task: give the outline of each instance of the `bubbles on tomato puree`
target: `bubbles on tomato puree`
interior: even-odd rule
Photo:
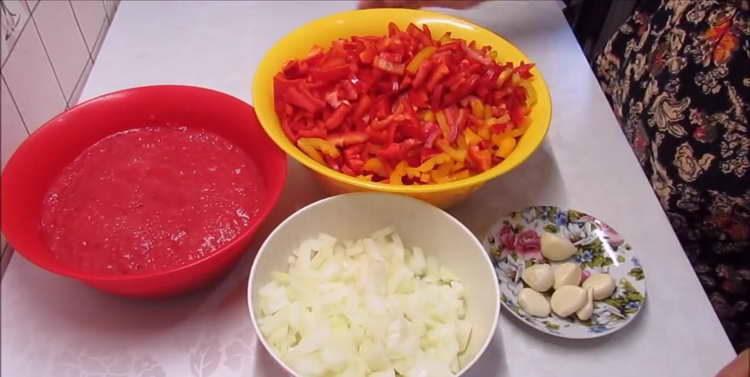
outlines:
[[[51,187],[43,202],[42,229],[51,251],[60,260],[89,272],[129,274],[158,271],[186,264],[204,258],[236,238],[257,217],[264,195],[262,178],[253,160],[240,148],[218,135],[199,129],[166,126],[141,128],[118,133],[101,140],[90,147],[65,168]]]

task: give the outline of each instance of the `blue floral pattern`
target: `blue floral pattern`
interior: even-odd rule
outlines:
[[[538,206],[524,209],[499,220],[483,239],[484,246],[493,259],[500,286],[502,305],[523,322],[545,333],[566,338],[591,338],[609,334],[625,326],[640,312],[646,296],[645,271],[639,260],[634,256],[631,246],[613,229],[596,218],[578,211],[549,206]],[[539,236],[544,231],[553,233],[571,240],[578,250],[572,259],[583,268],[584,278],[598,272],[609,273],[617,283],[617,288],[612,296],[605,300],[594,302],[594,312],[590,320],[583,321],[573,318],[562,318],[553,314],[546,318],[533,317],[522,310],[517,301],[518,292],[525,286],[520,277],[524,269],[536,263],[548,263],[541,254]]]

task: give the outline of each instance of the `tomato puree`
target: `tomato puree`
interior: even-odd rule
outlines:
[[[88,148],[61,172],[45,197],[42,212],[42,231],[55,258],[87,272],[121,274],[134,274],[159,271],[187,264],[207,256],[234,239],[246,228],[257,214],[264,196],[264,186],[256,164],[245,152],[219,135],[199,129],[166,126],[140,128],[117,133],[99,141]]]

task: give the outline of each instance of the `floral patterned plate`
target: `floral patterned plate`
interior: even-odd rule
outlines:
[[[613,333],[628,324],[640,311],[646,296],[645,273],[629,244],[615,231],[605,223],[585,213],[549,206],[538,206],[511,213],[493,226],[483,240],[484,247],[491,254],[499,280],[502,305],[523,322],[545,333],[564,338],[578,339],[593,338]],[[517,295],[524,286],[521,276],[524,269],[536,263],[547,263],[540,250],[540,234],[545,231],[567,238],[577,247],[577,253],[569,260],[578,263],[583,271],[584,279],[596,272],[609,273],[617,283],[617,288],[609,299],[594,302],[594,312],[590,320],[584,322],[574,318],[563,318],[552,314],[546,318],[533,317],[521,309],[517,301]]]

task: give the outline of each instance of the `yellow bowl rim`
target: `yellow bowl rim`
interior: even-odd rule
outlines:
[[[283,150],[295,160],[317,173],[328,178],[365,190],[395,193],[425,193],[442,192],[482,185],[488,181],[512,170],[526,161],[537,150],[547,134],[551,122],[552,106],[551,96],[546,81],[535,65],[534,70],[535,77],[540,80],[544,90],[538,101],[546,100],[550,108],[545,119],[540,120],[545,127],[536,140],[532,140],[531,152],[510,164],[504,161],[481,173],[462,179],[450,182],[434,184],[406,185],[398,185],[368,181],[344,174],[315,161],[290,142],[282,132],[278,134],[270,132],[270,128],[263,119],[259,119],[262,127],[273,141]],[[417,16],[431,17],[462,24],[480,31],[488,33],[506,42],[527,58],[525,53],[513,43],[499,34],[464,19],[431,11],[396,8],[381,8],[345,11],[319,18],[304,24],[282,37],[266,52],[257,69],[253,81],[251,96],[255,105],[255,95],[261,91],[261,76],[270,70],[268,57],[278,49],[297,35],[316,25],[330,23],[337,19],[346,18],[351,14],[360,13],[384,14],[409,12]],[[278,117],[274,110],[272,115]]]

